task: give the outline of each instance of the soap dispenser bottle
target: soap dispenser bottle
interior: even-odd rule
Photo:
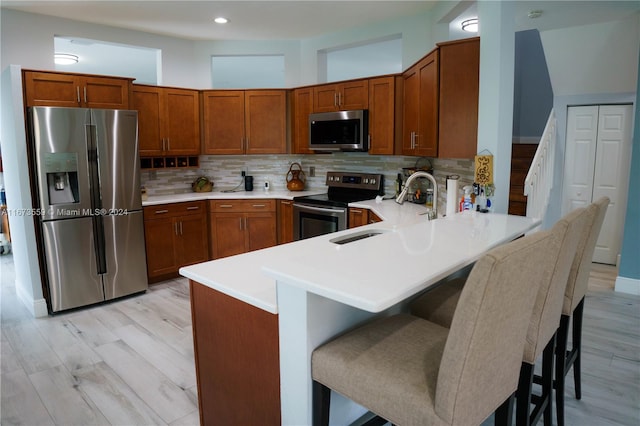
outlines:
[[[471,195],[472,187],[473,186],[466,186],[462,189],[464,190],[464,195],[462,198],[460,205],[460,211],[469,210],[473,210],[473,203]]]

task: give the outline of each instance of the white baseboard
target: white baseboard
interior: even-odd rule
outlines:
[[[27,309],[35,318],[39,318],[48,316],[48,312],[45,298],[35,299],[30,295],[23,290],[22,286],[16,283],[16,294],[18,298],[24,305]]]
[[[627,293],[636,295],[640,295],[640,279],[635,279],[618,276],[615,283],[615,291],[618,292]]]

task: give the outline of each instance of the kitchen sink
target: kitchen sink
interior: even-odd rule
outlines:
[[[366,231],[362,231],[347,235],[335,238],[330,240],[330,242],[341,245],[349,243],[379,235],[388,231],[378,230],[368,230]]]

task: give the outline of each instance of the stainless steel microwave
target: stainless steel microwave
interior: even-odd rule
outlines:
[[[368,110],[352,110],[348,111],[344,111],[321,113],[313,113],[309,115],[309,145],[310,149],[318,151],[367,151],[369,146],[368,129]]]

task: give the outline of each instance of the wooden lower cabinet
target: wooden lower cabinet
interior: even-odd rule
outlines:
[[[161,281],[177,276],[180,267],[202,262],[209,260],[209,249],[207,237],[207,228],[206,205],[204,201],[167,204],[144,207],[145,240],[146,246],[148,279],[150,283]]]
[[[349,208],[348,211],[349,216],[348,223],[348,228],[353,228],[365,225],[368,223],[368,210],[360,208]]]
[[[260,309],[198,283],[190,280],[190,290],[195,360],[198,391],[198,402],[201,425],[281,425],[278,315]]]
[[[278,200],[278,207],[277,215],[278,219],[278,244],[283,244],[294,241],[293,228],[293,201],[287,200]]]
[[[382,221],[382,219],[374,213],[367,209],[357,208],[349,208],[349,222],[348,227],[353,228]]]
[[[370,224],[377,223],[382,221],[382,218],[381,218],[373,212],[372,211],[368,211],[368,224]]]
[[[210,201],[210,220],[210,247],[213,258],[217,259],[277,245],[276,206],[276,201],[271,199],[258,199],[256,200],[220,200]]]

